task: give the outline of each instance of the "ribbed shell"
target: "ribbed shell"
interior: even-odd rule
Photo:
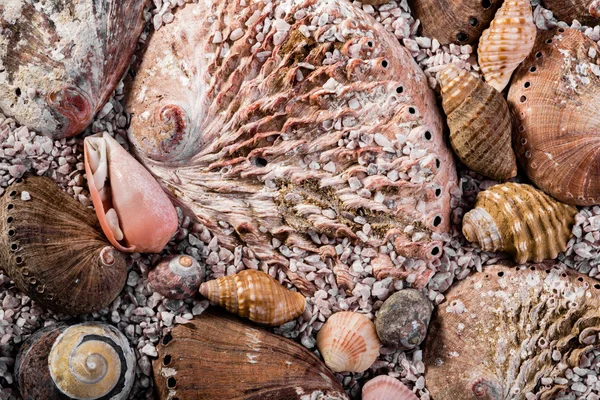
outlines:
[[[362,400],[418,400],[418,397],[399,380],[386,375],[381,375],[370,380],[363,386],[362,393]]]
[[[552,11],[554,15],[559,21],[563,21],[570,25],[574,19],[585,25],[593,27],[600,23],[600,3],[595,0],[543,0],[543,5]]]
[[[524,184],[508,183],[494,186],[489,189],[478,194],[476,204],[474,209],[465,214],[463,221],[463,233],[469,242],[477,242],[483,251],[506,251],[513,255],[514,259],[517,263],[522,264],[528,261],[540,262],[546,259],[553,259],[557,257],[559,252],[565,251],[571,234],[576,208],[559,202],[534,187]]]
[[[501,94],[491,86],[481,81],[465,70],[460,70],[455,64],[450,64],[442,70],[439,76],[444,110],[447,116],[447,122],[450,129],[450,142],[458,158],[468,167],[474,171],[496,180],[507,180],[515,176],[517,172],[516,158],[511,145],[512,131],[512,123],[507,103]]]
[[[515,115],[515,150],[520,163],[529,178],[541,189],[555,198],[568,204],[581,205],[600,204],[600,115],[600,78],[591,70],[598,61],[599,46],[578,30],[560,28],[541,33],[531,54],[516,72],[507,99]]]
[[[127,272],[124,256],[105,239],[97,219],[93,212],[82,205],[60,189],[56,183],[46,177],[28,177],[8,187],[4,195],[0,199],[0,264],[19,289],[44,306],[54,311],[75,314],[89,313],[107,306],[115,299],[125,285]]]
[[[194,296],[198,291],[204,275],[204,269],[193,257],[184,254],[169,256],[161,259],[156,265],[148,274],[148,282],[151,290],[157,291],[164,296],[171,299],[182,299]]]
[[[365,372],[373,363],[379,354],[380,343],[373,322],[363,314],[343,311],[330,316],[317,335],[317,346],[327,366],[334,372]]]
[[[253,270],[244,270],[239,273],[203,283],[200,287],[200,293],[209,300],[223,307],[228,311],[249,319],[258,323],[275,326],[281,325],[298,317],[304,312],[306,305],[306,298],[301,294],[287,289],[269,275],[261,271]]]
[[[514,71],[529,54],[534,44],[536,36],[536,26],[533,21],[531,4],[529,0],[505,0],[502,6],[497,12],[489,28],[484,31],[479,42],[478,55],[478,62],[486,82],[500,92],[507,86]]]

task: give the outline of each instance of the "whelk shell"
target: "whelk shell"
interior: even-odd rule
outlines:
[[[555,17],[559,20],[571,24],[575,19],[584,25],[595,27],[600,21],[600,2],[596,0],[543,0],[543,5],[551,10]]]
[[[158,292],[164,296],[171,299],[182,299],[194,296],[198,291],[204,275],[204,269],[194,258],[188,255],[173,255],[161,259],[153,269],[149,271],[148,276],[149,287],[153,290]]]
[[[577,208],[559,202],[535,188],[525,184],[507,183],[500,185],[496,185],[478,194],[476,204],[474,209],[465,214],[463,221],[463,233],[469,242],[477,242],[483,251],[506,251],[513,255],[515,262],[522,264],[528,261],[540,262],[546,259],[553,259],[557,257],[558,253],[566,250]]]
[[[362,393],[362,400],[418,400],[418,397],[399,380],[386,375],[381,375],[370,380],[363,386]]]
[[[484,31],[479,41],[478,54],[478,62],[486,82],[500,92],[506,87],[514,71],[519,65],[530,53],[535,41],[537,28],[533,21],[531,5],[529,0],[505,0],[502,6],[497,12],[489,28]]]
[[[466,70],[460,70],[455,64],[449,64],[440,72],[439,77],[444,110],[447,116],[447,122],[450,129],[450,142],[458,158],[468,167],[474,171],[496,180],[505,181],[517,175],[516,158],[511,146],[512,130],[512,122],[507,103],[501,94],[491,86],[476,78]]]

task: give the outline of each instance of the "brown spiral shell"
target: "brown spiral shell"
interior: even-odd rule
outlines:
[[[148,274],[148,280],[150,288],[171,299],[182,299],[192,297],[197,293],[204,274],[204,269],[194,258],[188,255],[183,254],[164,257],[156,265]]]
[[[543,0],[543,5],[552,11],[554,15],[559,21],[563,21],[570,25],[575,19],[584,25],[595,26],[600,22],[600,3],[596,0]]]

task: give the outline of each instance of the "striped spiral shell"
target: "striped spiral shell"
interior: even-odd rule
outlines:
[[[162,258],[148,274],[148,279],[150,288],[168,298],[173,299],[182,299],[194,296],[198,290],[204,275],[204,269],[194,258],[186,254],[169,256]]]

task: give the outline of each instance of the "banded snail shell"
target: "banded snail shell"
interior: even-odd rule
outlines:
[[[182,299],[191,297],[197,293],[204,274],[202,266],[192,257],[188,255],[173,255],[161,259],[155,267],[148,273],[148,277],[150,288],[171,299]]]

